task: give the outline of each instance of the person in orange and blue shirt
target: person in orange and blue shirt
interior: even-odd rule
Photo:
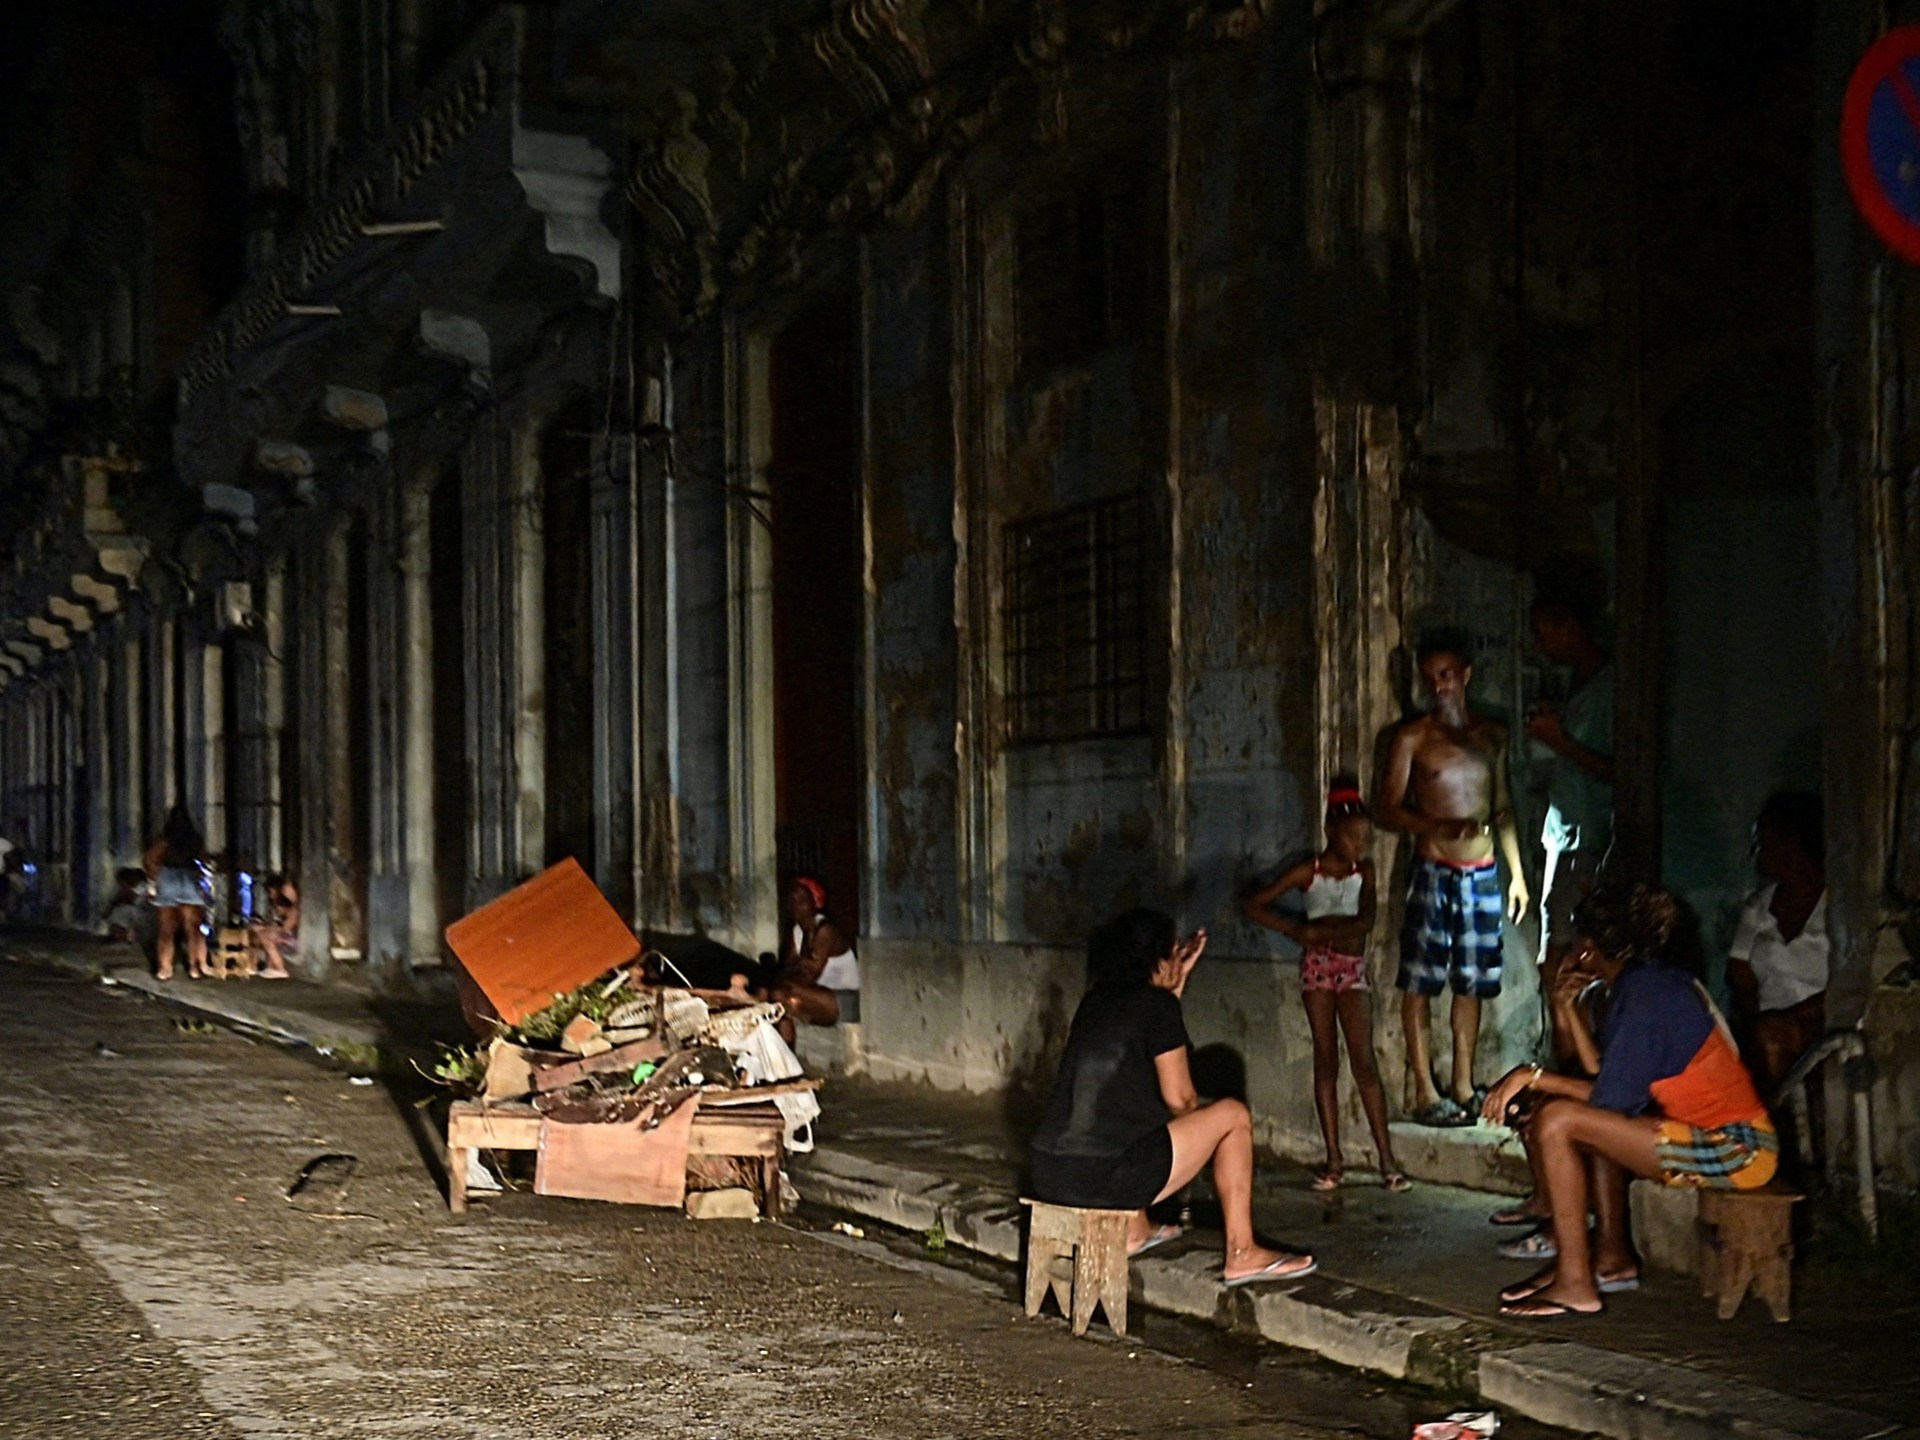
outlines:
[[[1538,1100],[1531,1126],[1552,1218],[1555,1263],[1501,1293],[1501,1314],[1519,1319],[1597,1314],[1603,1306],[1588,1235],[1590,1160],[1610,1161],[1630,1173],[1671,1186],[1749,1189],[1766,1185],[1778,1165],[1778,1141],[1772,1124],[1723,1019],[1696,980],[1686,971],[1661,962],[1677,922],[1677,904],[1667,892],[1638,883],[1603,885],[1584,902],[1576,917],[1576,939],[1561,970],[1563,984],[1597,980],[1610,986],[1608,1013],[1599,1041],[1598,1073],[1591,1079],[1552,1074],[1537,1065],[1517,1066],[1490,1091],[1482,1118],[1506,1124],[1530,1091]]]

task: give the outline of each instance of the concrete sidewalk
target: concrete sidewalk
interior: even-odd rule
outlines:
[[[1920,1436],[1920,1375],[1908,1340],[1920,1318],[1920,1295],[1865,1268],[1812,1254],[1797,1268],[1794,1321],[1775,1326],[1755,1300],[1722,1323],[1691,1280],[1650,1268],[1642,1291],[1613,1297],[1603,1317],[1528,1324],[1497,1319],[1493,1293],[1526,1270],[1492,1254],[1502,1233],[1485,1222],[1496,1202],[1488,1193],[1432,1183],[1393,1196],[1362,1171],[1331,1197],[1312,1193],[1299,1166],[1263,1163],[1255,1215],[1264,1236],[1318,1256],[1321,1272],[1297,1283],[1228,1291],[1218,1282],[1219,1235],[1204,1230],[1134,1263],[1135,1302],[1312,1352],[1340,1364],[1412,1382],[1561,1427],[1628,1440],[1705,1440],[1730,1433],[1765,1440],[1867,1440]],[[1026,1118],[1014,1101],[836,1079],[825,1092],[818,1149],[794,1160],[794,1176],[808,1200],[912,1232],[943,1227],[949,1242],[1012,1263],[1020,1258],[1019,1153]],[[105,980],[258,1032],[340,1054],[356,1065],[431,1052],[434,1040],[462,1038],[458,1017],[444,998],[398,1002],[300,983],[156,981],[121,948],[55,937],[7,938],[0,955],[97,973]],[[1508,1163],[1485,1158],[1497,1135],[1433,1137],[1439,1158],[1419,1168],[1486,1169],[1496,1185],[1509,1179]]]

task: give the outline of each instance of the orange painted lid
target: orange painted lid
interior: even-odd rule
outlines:
[[[639,955],[640,942],[574,858],[568,858],[454,923],[445,932],[449,947],[506,1025],[513,1026],[544,1009],[559,995],[572,991]]]

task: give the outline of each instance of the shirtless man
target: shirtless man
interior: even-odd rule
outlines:
[[[1517,924],[1530,905],[1509,798],[1506,730],[1497,722],[1470,714],[1466,696],[1473,669],[1463,640],[1435,635],[1422,643],[1417,654],[1420,676],[1431,698],[1431,712],[1401,725],[1394,736],[1377,816],[1381,824],[1415,837],[1416,851],[1402,933],[1402,957],[1396,983],[1403,993],[1402,1012],[1410,1076],[1411,1118],[1422,1124],[1470,1124],[1474,1087],[1471,1074],[1483,1000],[1500,993],[1502,913]],[[1450,983],[1453,990],[1451,1095],[1440,1096],[1431,1073],[1430,999]],[[1494,844],[1496,833],[1510,878],[1503,908]]]

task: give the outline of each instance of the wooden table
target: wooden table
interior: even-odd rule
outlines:
[[[688,1155],[760,1159],[760,1210],[771,1220],[781,1215],[781,1169],[784,1152],[785,1120],[778,1108],[767,1100],[750,1103],[703,1105],[696,1113],[691,1130]],[[470,1099],[453,1102],[448,1119],[448,1204],[454,1214],[467,1209],[467,1166],[470,1152],[476,1149],[537,1151],[545,1118],[527,1102],[485,1104]]]

